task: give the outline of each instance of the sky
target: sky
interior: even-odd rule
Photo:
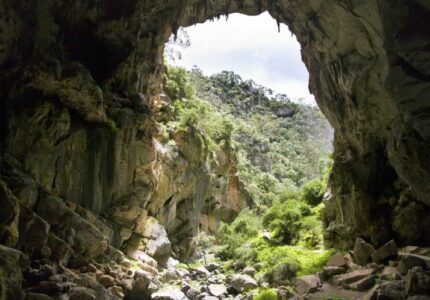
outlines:
[[[239,14],[230,14],[227,21],[224,17],[215,21],[210,21],[185,28],[190,38],[191,46],[185,49],[177,48],[181,53],[182,58],[172,63],[190,69],[196,64],[206,76],[226,70],[233,71],[239,74],[244,80],[252,79],[257,83],[272,89],[276,92],[286,94],[291,100],[296,101],[301,98],[308,104],[315,104],[314,96],[309,93],[308,86],[308,72],[301,59],[300,46],[296,39],[285,25],[281,24],[280,34],[275,20],[267,12],[257,16],[247,16]]]

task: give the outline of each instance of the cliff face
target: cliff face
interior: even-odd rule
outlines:
[[[196,233],[203,212],[202,225],[212,229],[222,211],[233,215],[243,207],[246,199],[241,194],[234,167],[224,166],[229,159],[226,153],[212,159],[195,132],[183,132],[176,136],[177,149],[157,142],[158,129],[154,116],[158,115],[162,80],[164,43],[178,27],[194,24],[226,13],[239,12],[254,15],[267,9],[275,19],[288,25],[301,44],[303,59],[310,73],[310,89],[316,96],[318,104],[335,130],[335,163],[326,200],[327,241],[338,247],[349,247],[356,236],[361,236],[378,245],[394,236],[403,243],[430,243],[427,229],[430,222],[430,165],[427,153],[429,149],[429,49],[430,33],[426,22],[430,16],[430,7],[423,1],[298,1],[162,1],[81,0],[77,1],[1,1],[0,5],[0,63],[2,70],[0,77],[0,135],[3,158],[2,173],[3,201],[10,203],[10,213],[2,217],[2,238],[15,247],[20,217],[12,217],[23,214],[44,228],[44,242],[53,234],[60,235],[71,226],[75,232],[81,225],[59,226],[56,219],[62,210],[66,211],[72,225],[80,222],[76,210],[86,211],[85,215],[99,216],[106,221],[92,232],[101,241],[97,249],[80,246],[74,250],[97,254],[111,245],[127,247],[127,241],[141,235],[149,216],[157,218],[166,228],[179,247]],[[227,204],[227,193],[236,202]]]

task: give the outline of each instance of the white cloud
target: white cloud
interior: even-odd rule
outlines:
[[[181,50],[183,58],[175,63],[190,69],[194,65],[199,66],[205,74],[210,75],[225,70],[233,70],[245,79],[252,79],[256,82],[272,89],[277,92],[286,94],[293,100],[304,98],[306,103],[314,104],[314,97],[308,92],[308,73],[301,59],[300,46],[287,27],[281,24],[281,30],[279,34],[276,22],[267,12],[257,16],[248,16],[237,14],[230,15],[228,21],[223,18],[215,22],[210,21],[190,27],[186,29],[191,41],[191,47]]]

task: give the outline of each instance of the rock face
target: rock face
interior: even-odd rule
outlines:
[[[51,255],[47,242],[62,244],[66,253],[68,244],[74,252],[95,257],[111,245],[140,249],[145,241],[144,233],[147,216],[155,217],[166,230],[172,242],[186,256],[203,215],[204,225],[209,231],[225,211],[235,215],[247,202],[240,194],[237,174],[232,166],[229,148],[213,159],[197,132],[189,131],[178,133],[175,139],[176,146],[161,145],[157,140],[158,130],[156,119],[161,113],[161,91],[164,43],[179,26],[187,26],[227,13],[257,14],[266,10],[277,20],[288,25],[302,46],[302,57],[310,73],[310,88],[335,131],[335,162],[326,199],[327,242],[337,247],[351,248],[356,237],[362,237],[378,247],[393,238],[403,243],[425,244],[430,242],[427,229],[430,224],[430,162],[427,154],[430,147],[429,83],[430,55],[428,51],[430,7],[425,1],[304,1],[295,0],[263,1],[180,1],[81,1],[51,0],[27,2],[19,1],[0,1],[0,39],[2,43],[0,54],[0,132],[2,193],[0,199],[8,211],[0,213],[0,242],[40,257]],[[34,227],[40,236],[33,240],[21,225],[20,219]]]

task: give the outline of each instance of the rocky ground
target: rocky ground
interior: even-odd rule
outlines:
[[[105,257],[106,261],[90,260],[88,264],[79,268],[67,267],[44,260],[32,260],[31,265],[19,251],[0,245],[0,264],[9,270],[23,269],[22,288],[13,285],[19,278],[16,272],[10,272],[8,277],[3,277],[6,273],[2,271],[2,285],[9,283],[9,292],[14,287],[16,293],[10,299],[31,299],[35,300],[54,299],[138,299],[181,300],[254,299],[258,289],[268,287],[268,283],[254,279],[256,268],[248,266],[238,273],[227,275],[223,273],[222,263],[216,262],[213,256],[202,258],[189,266],[170,257],[163,266],[144,252],[139,251],[127,257],[121,252],[112,250],[109,257]],[[317,274],[303,276],[295,279],[290,287],[278,287],[278,299],[409,299],[421,300],[430,299],[430,249],[410,246],[398,249],[394,240],[375,250],[373,246],[361,239],[357,239],[353,250],[345,254],[340,252],[331,257],[323,271]]]

